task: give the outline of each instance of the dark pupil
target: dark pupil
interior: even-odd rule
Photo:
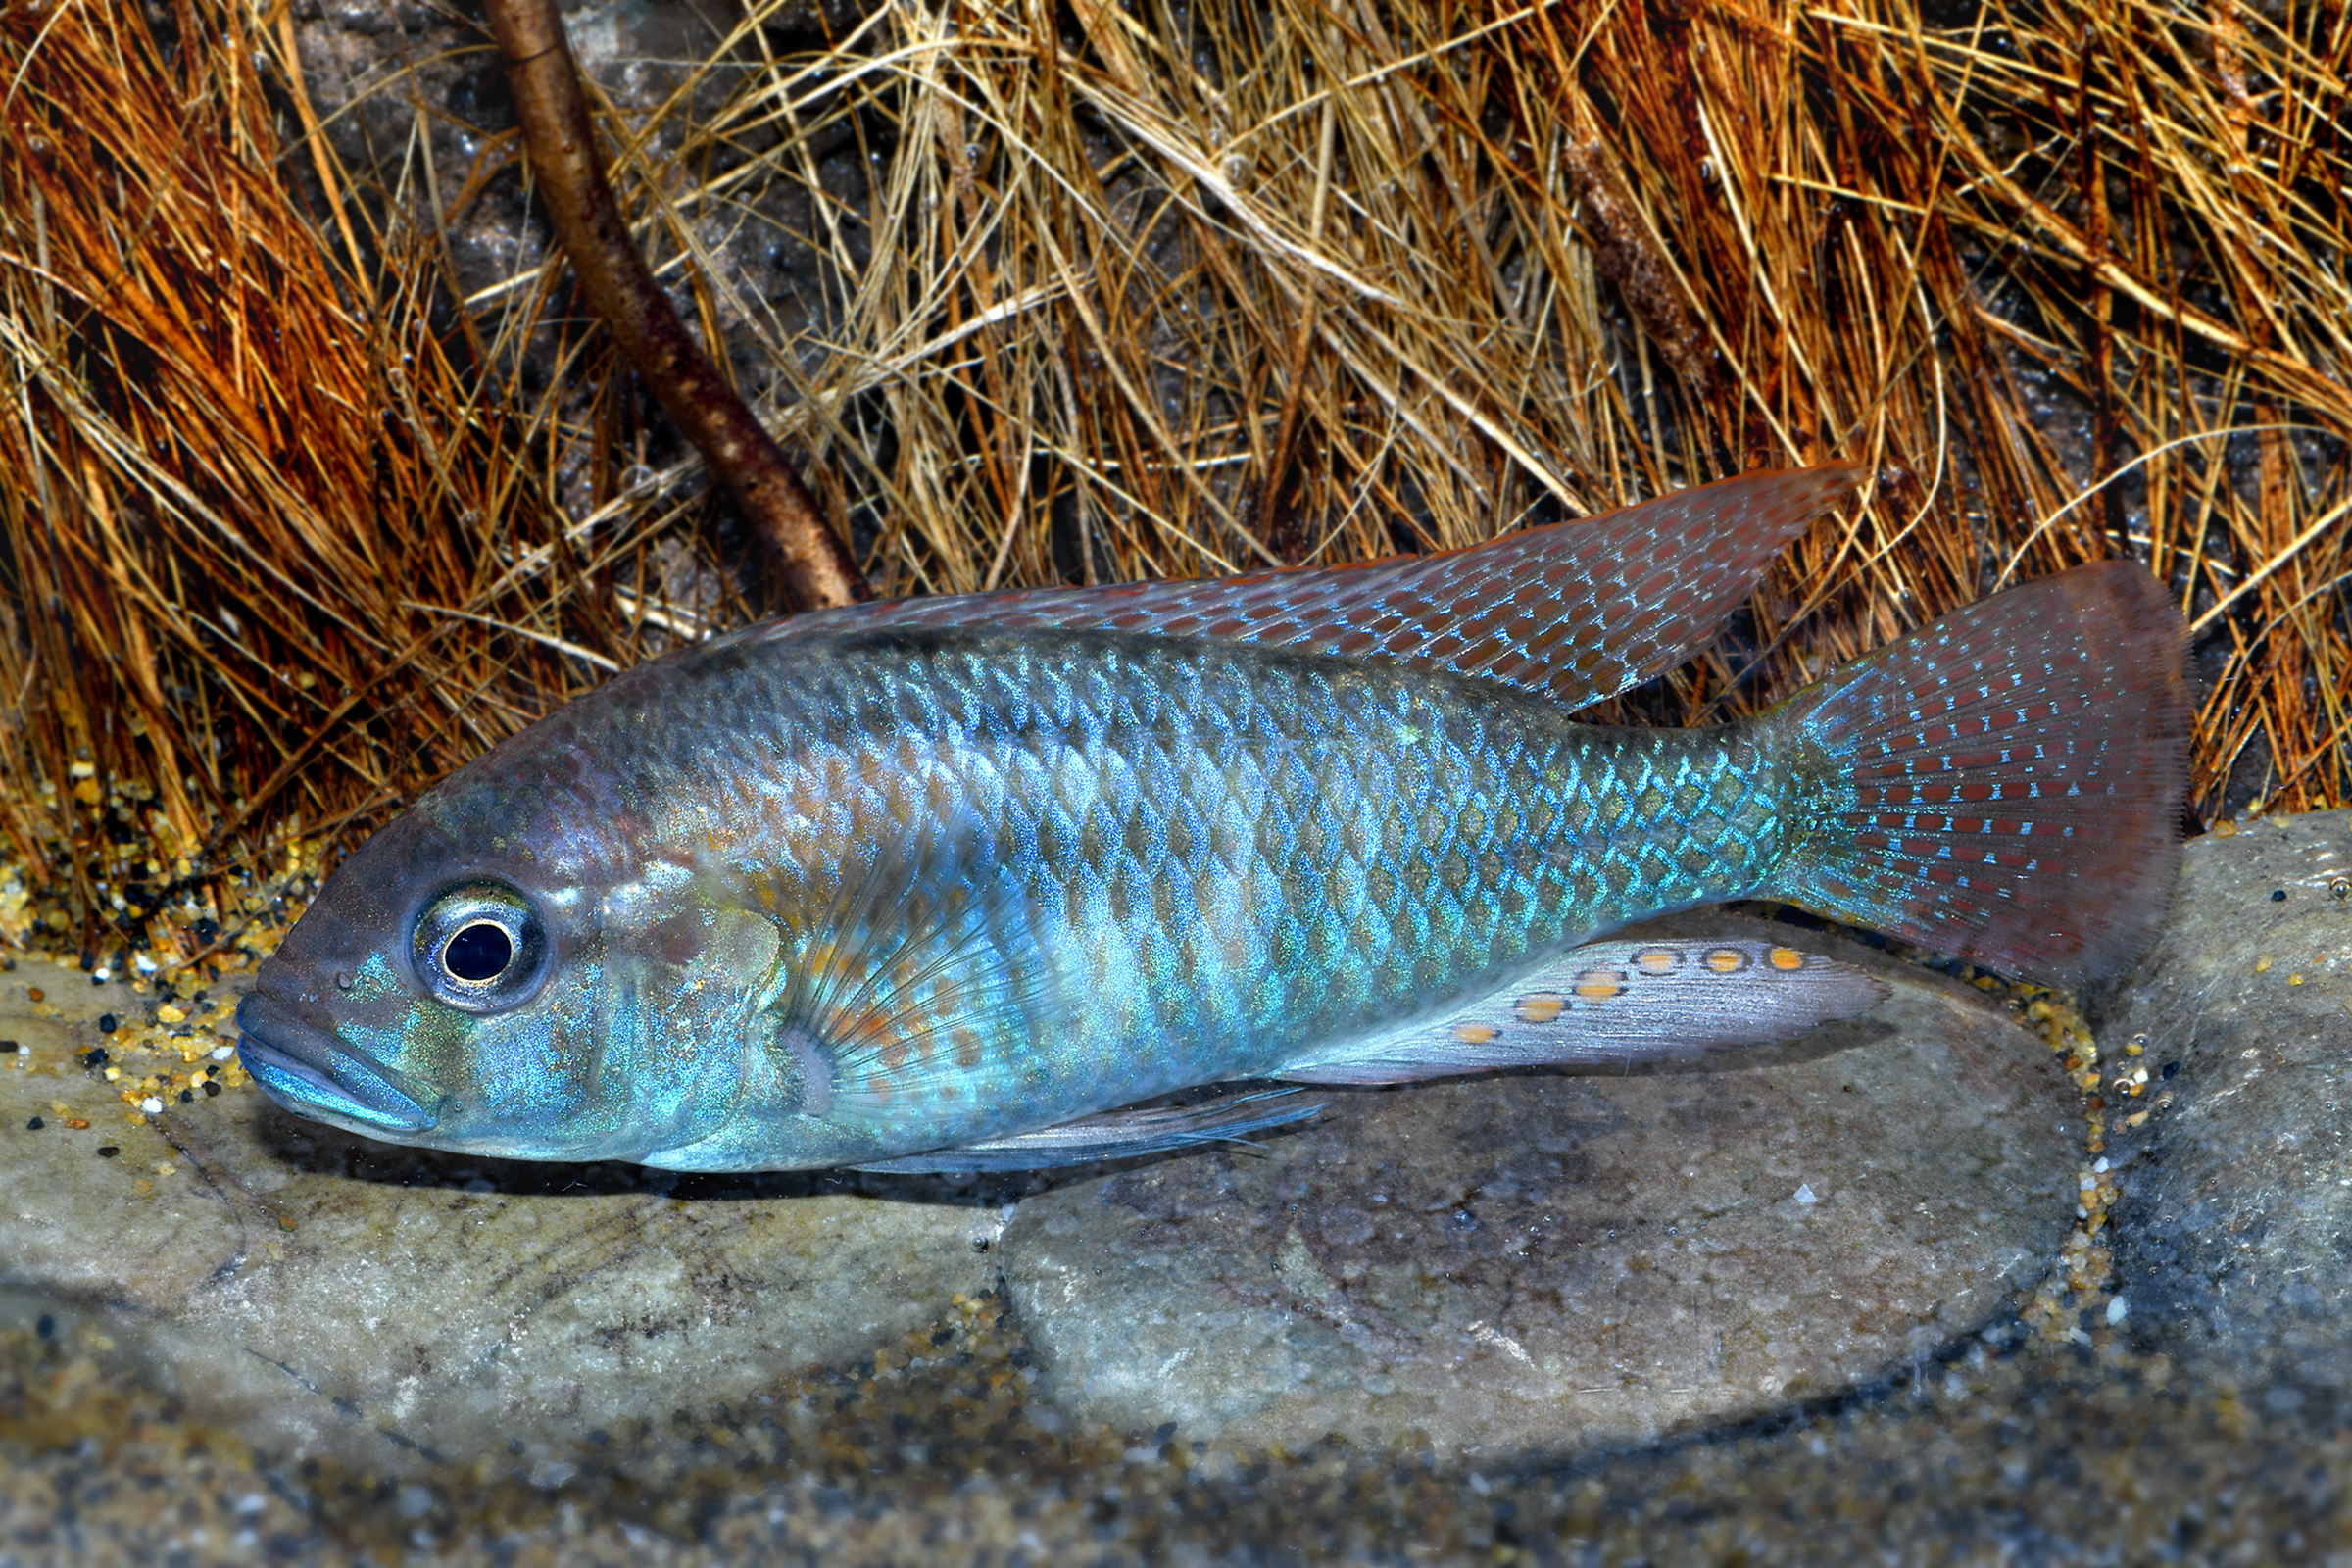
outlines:
[[[495,923],[483,921],[467,925],[450,938],[443,952],[443,963],[452,976],[463,981],[478,983],[494,980],[506,970],[514,956],[513,942],[505,930]]]

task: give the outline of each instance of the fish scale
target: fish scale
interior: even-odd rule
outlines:
[[[2143,946],[2170,887],[2187,737],[2180,617],[2153,578],[2123,563],[2077,568],[1960,611],[1747,721],[1706,730],[1591,728],[1568,712],[1680,660],[1752,585],[1765,560],[1859,477],[1836,467],[1743,478],[1446,556],[1098,592],[1060,589],[856,609],[743,629],[624,673],[457,772],[350,858],[263,969],[238,1013],[247,1069],[290,1107],[375,1136],[531,1158],[620,1158],[684,1169],[1005,1169],[1167,1152],[1270,1130],[1313,1107],[1243,1096],[1153,1107],[1151,1097],[1244,1079],[1362,1086],[1524,1066],[1594,1067],[1772,1040],[1874,1006],[1885,987],[1853,967],[1745,938],[1684,945],[1593,941],[1630,920],[1735,897],[1775,897],[1996,966],[2065,981],[2111,972]]]
[[[999,934],[1019,942],[997,956],[1007,965],[1083,970],[1084,980],[999,1020],[985,1054],[1007,1066],[1044,1045],[1054,1082],[1014,1111],[982,1108],[960,1088],[953,1110],[920,1079],[894,1090],[893,1116],[935,1115],[945,1139],[987,1138],[1019,1116],[1078,1114],[1113,1067],[1136,1094],[1268,1071],[1306,1045],[1489,991],[1537,955],[1652,912],[1748,894],[1770,874],[1783,781],[1724,734],[1579,727],[1553,706],[1444,676],[1120,634],[915,632],[803,640],[767,659],[732,659],[699,684],[709,709],[655,718],[673,733],[760,711],[767,746],[738,755],[743,776],[704,775],[709,797],[823,794],[826,779],[881,776],[915,738],[953,782],[944,808],[975,840],[956,865],[987,864],[1015,881],[1031,916]],[[750,879],[769,870],[768,813],[749,808],[716,814],[739,825],[722,874]],[[636,814],[656,843],[683,830],[659,811],[660,785]],[[917,963],[950,960],[957,938],[947,929],[920,937]],[[813,925],[825,913],[811,882],[785,925]],[[851,808],[852,824],[889,814],[879,798]]]

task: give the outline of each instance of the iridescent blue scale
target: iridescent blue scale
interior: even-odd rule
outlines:
[[[1679,662],[1753,585],[1772,552],[1855,485],[1851,468],[1756,475],[1445,556],[1204,582],[904,602],[751,627],[628,671],[461,769],[351,858],[267,965],[238,1012],[247,1068],[289,1106],[372,1135],[521,1158],[619,1158],[692,1169],[1012,1167],[1152,1153],[1272,1126],[1301,1109],[1131,1108],[1163,1092],[1244,1078],[1358,1086],[1521,1066],[1588,1066],[1774,1039],[1873,1006],[1884,988],[1853,967],[1740,939],[1685,947],[1590,940],[1646,915],[1747,895],[1780,898],[1998,965],[2064,980],[2110,971],[2142,946],[2170,888],[2187,734],[2180,617],[2155,580],[2123,563],[2079,568],[1957,612],[1745,723],[1704,732],[1584,728],[1567,712]]]
[[[987,962],[1030,974],[1021,1008],[986,1015],[980,1078],[1024,1077],[1017,1105],[943,1074],[901,1072],[888,1087],[891,1121],[917,1117],[951,1143],[1098,1108],[1105,1075],[1116,1073],[1124,1100],[1202,1081],[1264,1075],[1306,1049],[1490,992],[1541,957],[1648,913],[1747,895],[1765,881],[1778,851],[1782,784],[1741,733],[1601,729],[1570,723],[1552,704],[1389,665],[1113,634],[984,634],[919,630],[715,650],[674,711],[625,718],[697,738],[706,781],[690,808],[663,819],[667,775],[650,770],[623,797],[661,842],[715,817],[730,876],[752,886],[797,858],[781,917],[795,931],[825,924],[841,878],[831,847],[882,831],[951,836],[956,850],[927,863],[950,884],[919,889],[933,909],[952,907],[996,874],[1018,896],[996,902]],[[973,961],[960,926],[944,918],[911,935],[924,965]],[[927,771],[926,822],[906,821],[907,780]],[[622,738],[582,732],[576,745],[609,756]]]

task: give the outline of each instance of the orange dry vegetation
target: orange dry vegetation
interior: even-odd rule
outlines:
[[[1865,506],[1791,550],[1734,635],[1627,710],[1673,721],[1736,713],[2001,582],[2118,553],[2149,561],[2198,625],[2205,680],[2194,808],[2341,805],[2351,682],[2352,467],[2352,213],[2351,20],[2328,3],[2181,15],[2126,0],[1985,8],[1943,27],[1916,1],[1382,6],[1349,0],[877,8],[822,55],[778,54],[761,0],[704,70],[725,101],[689,122],[690,92],[608,128],[654,256],[706,261],[802,188],[827,290],[818,336],[795,336],[719,267],[685,268],[702,324],[764,344],[787,396],[771,413],[887,594],[1188,573],[1452,545],[1756,466],[1857,457],[1883,474]],[[0,526],[1,822],[22,867],[94,917],[97,883],[195,877],[248,862],[286,832],[358,832],[441,770],[667,638],[754,612],[710,507],[658,503],[618,444],[627,387],[548,269],[460,306],[435,227],[514,168],[511,136],[468,171],[340,170],[287,75],[292,24],[209,0],[178,0],[168,47],[112,0],[52,0],[0,13]],[[808,146],[820,133],[888,153],[859,205],[826,189]],[[544,394],[511,371],[528,344],[561,373]],[[113,844],[107,802],[163,849]]]

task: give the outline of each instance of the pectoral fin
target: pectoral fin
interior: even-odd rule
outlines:
[[[858,1170],[891,1173],[938,1173],[1027,1170],[1099,1162],[1190,1149],[1212,1143],[1245,1142],[1253,1135],[1309,1118],[1324,1108],[1319,1102],[1295,1102],[1271,1109],[1266,1102],[1285,1100],[1297,1091],[1280,1089],[1193,1105],[1114,1111],[974,1145],[858,1164]]]
[[[1858,968],[1774,944],[1742,938],[1704,942],[1603,942],[1577,948],[1553,964],[1448,1016],[1427,1020],[1287,1064],[1272,1075],[1293,1082],[1334,1085],[1376,1085],[1529,1066],[1617,1065],[1784,1039],[1826,1021],[1864,1013],[1889,994],[1887,986]]]
[[[813,1117],[850,1136],[882,1139],[902,1146],[930,1126],[968,1122],[976,1108],[1018,1101],[1050,1067],[1046,1046],[1080,1004],[1067,962],[1039,944],[1037,917],[1004,855],[970,814],[935,801],[909,800],[906,829],[863,849],[864,865],[845,865],[831,905],[807,921],[781,920],[776,982],[751,1018],[752,1044],[776,1087],[749,1096],[738,1116]]]

